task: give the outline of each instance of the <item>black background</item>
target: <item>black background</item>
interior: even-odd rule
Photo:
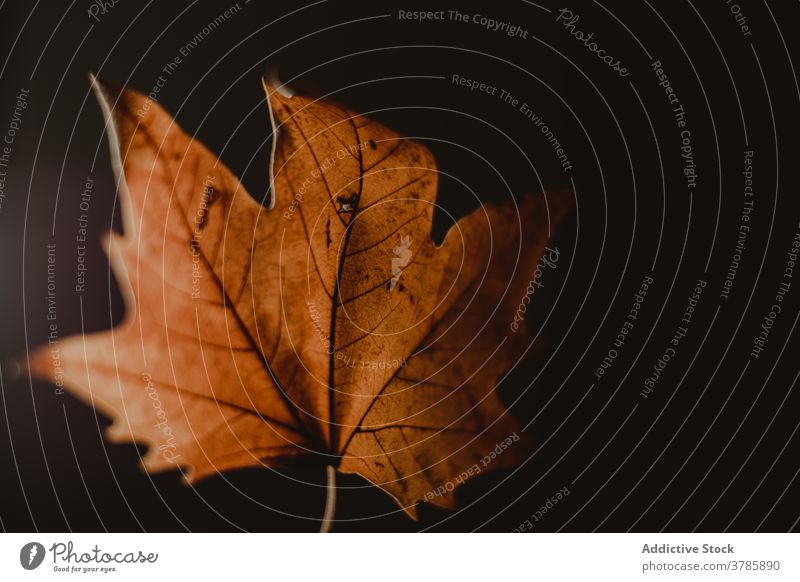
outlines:
[[[784,531],[798,528],[799,455],[796,333],[800,280],[792,284],[760,359],[748,355],[775,296],[800,217],[797,134],[800,93],[791,60],[798,57],[794,28],[800,21],[800,5],[786,2],[739,2],[753,36],[743,36],[726,1],[570,2],[580,30],[594,31],[598,44],[623,62],[631,74],[622,79],[555,21],[559,4],[522,2],[458,3],[457,9],[511,22],[529,29],[528,39],[512,38],[468,22],[399,22],[396,10],[455,8],[454,4],[325,1],[313,4],[251,1],[190,52],[158,97],[184,128],[214,150],[256,197],[268,196],[269,125],[260,77],[275,68],[283,80],[333,98],[429,145],[442,172],[439,203],[459,217],[483,202],[543,189],[573,191],[577,210],[555,240],[561,252],[559,267],[549,272],[533,322],[541,329],[541,357],[514,370],[502,385],[503,394],[539,446],[519,470],[477,478],[459,490],[463,509],[454,513],[421,506],[419,523],[408,520],[385,494],[354,477],[341,477],[335,531],[511,531],[530,518],[534,531]],[[7,531],[81,531],[315,531],[324,507],[324,475],[317,468],[236,471],[186,488],[175,472],[149,476],[137,468],[141,447],[106,444],[100,431],[109,421],[53,387],[16,376],[13,360],[46,340],[46,243],[59,243],[58,323],[61,336],[107,328],[122,317],[121,299],[99,244],[100,234],[114,224],[115,191],[100,111],[90,92],[87,73],[148,92],[163,68],[191,38],[233,2],[120,1],[96,22],[88,17],[89,1],[0,4],[1,129],[4,133],[19,89],[30,88],[30,104],[16,140],[0,217],[2,412],[0,416],[0,526]],[[573,169],[565,173],[542,134],[518,110],[494,97],[451,84],[453,73],[505,88],[541,114],[567,152]],[[85,177],[95,179],[89,226],[92,238],[89,287],[81,297],[72,292],[72,247]],[[690,196],[682,171],[679,130],[650,63],[659,58],[686,111],[699,177]],[[729,300],[719,296],[736,242],[743,197],[743,151],[754,149],[755,206],[745,247]],[[640,398],[643,383],[677,327],[697,279],[708,281],[689,331],[650,398]],[[647,274],[655,278],[634,329],[612,367],[599,382],[594,377]],[[531,516],[564,486],[571,492],[535,523]],[[440,237],[446,221],[437,216]]]

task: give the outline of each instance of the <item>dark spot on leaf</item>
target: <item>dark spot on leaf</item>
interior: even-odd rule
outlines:
[[[377,149],[377,145],[374,140],[370,139],[369,141],[369,145],[372,150],[376,150]]]
[[[405,289],[404,285],[401,283],[399,283],[398,287],[398,291],[401,292],[403,292]]]
[[[329,217],[326,224],[326,244],[328,248],[330,247],[332,240],[331,242],[330,229],[330,217]]]
[[[350,213],[354,211],[357,202],[360,195],[356,192],[351,192],[346,195],[341,195],[336,198],[336,202],[339,204],[339,208],[337,212],[340,214],[345,213]]]
[[[197,216],[196,222],[198,230],[203,231],[207,225],[208,220],[209,208],[215,201],[217,199],[216,192],[213,187],[205,186]]]

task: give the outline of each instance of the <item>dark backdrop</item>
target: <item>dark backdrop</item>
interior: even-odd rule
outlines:
[[[266,196],[269,129],[260,77],[271,69],[316,93],[333,93],[338,101],[428,143],[443,173],[439,202],[458,217],[483,202],[543,189],[573,191],[577,210],[554,242],[562,253],[558,268],[549,272],[532,322],[543,335],[541,357],[513,371],[501,388],[509,401],[523,395],[514,412],[538,442],[535,454],[518,470],[474,479],[458,493],[464,509],[454,514],[423,506],[419,523],[410,522],[385,495],[355,477],[341,477],[336,530],[513,530],[529,519],[534,531],[785,530],[798,529],[798,341],[796,337],[800,281],[793,282],[759,359],[748,356],[778,289],[799,218],[796,135],[800,94],[791,59],[798,56],[793,26],[800,17],[797,3],[744,1],[737,5],[752,34],[746,35],[726,1],[570,2],[576,29],[594,33],[599,46],[622,61],[630,74],[622,78],[556,21],[560,4],[517,1],[458,3],[462,13],[478,13],[527,28],[527,38],[510,37],[469,22],[402,22],[397,10],[453,8],[450,4],[328,1],[311,3],[240,1],[240,10],[190,51],[158,96],[161,104],[223,159],[253,194]],[[0,419],[0,526],[9,531],[317,530],[324,505],[323,475],[316,469],[238,471],[185,488],[176,473],[148,476],[138,470],[139,447],[104,443],[100,432],[109,420],[49,386],[17,376],[10,360],[46,340],[46,243],[58,242],[58,323],[60,335],[105,329],[122,318],[121,298],[99,245],[99,235],[113,224],[114,186],[100,111],[89,91],[87,73],[149,92],[165,64],[233,2],[120,1],[92,20],[88,1],[0,2],[1,130],[5,133],[20,89],[31,91],[14,144],[0,216],[2,411]],[[573,169],[564,172],[545,137],[519,110],[497,98],[452,84],[453,73],[503,87],[540,114],[566,151]],[[90,211],[90,269],[82,299],[70,291],[75,267],[69,257],[86,176],[96,181]],[[744,201],[744,150],[754,151],[754,209],[729,299],[719,297],[737,242]],[[708,281],[685,337],[649,398],[641,398],[645,380],[670,344],[698,278]],[[684,108],[698,178],[694,190],[687,188],[680,130],[651,64],[659,59]],[[645,276],[654,277],[637,321],[610,368],[598,381],[594,373],[608,353]],[[536,521],[532,515],[564,486],[571,492]]]

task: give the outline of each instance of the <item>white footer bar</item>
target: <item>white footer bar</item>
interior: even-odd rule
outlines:
[[[433,580],[490,582],[584,580],[611,580],[618,582],[633,580],[690,580],[800,581],[800,537],[796,534],[433,534],[418,535],[387,534],[1,534],[0,539],[0,580],[112,580],[116,581],[181,580],[180,576],[201,575],[203,580],[237,581],[250,579],[284,581],[304,580],[347,581],[368,578],[383,582],[420,582]]]

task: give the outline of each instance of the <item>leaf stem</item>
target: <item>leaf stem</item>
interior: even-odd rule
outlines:
[[[321,525],[320,529],[320,533],[330,533],[335,513],[336,501],[336,471],[335,467],[331,465],[327,465],[326,469],[327,479],[327,488],[326,503]]]

